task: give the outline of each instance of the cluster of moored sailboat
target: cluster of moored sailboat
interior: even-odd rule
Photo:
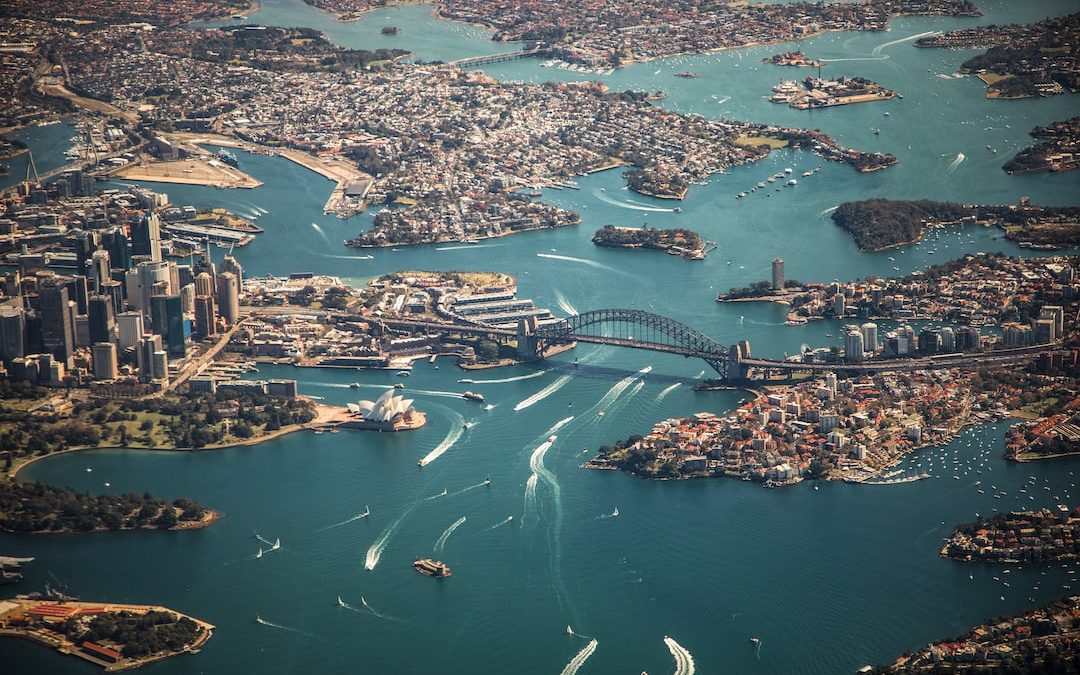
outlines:
[[[746,197],[759,190],[767,190],[770,184],[778,184],[774,191],[779,192],[786,187],[794,187],[799,183],[796,178],[790,177],[794,170],[789,167],[770,176],[765,180],[758,183],[747,191],[739,192],[736,196],[737,199]],[[805,178],[810,177],[821,170],[820,166],[810,170],[805,171],[800,175]],[[771,194],[766,194],[767,197],[771,197]]]

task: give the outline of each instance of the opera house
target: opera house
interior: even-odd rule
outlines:
[[[382,431],[401,431],[421,428],[426,422],[426,415],[412,407],[413,401],[394,394],[394,389],[389,389],[374,402],[365,400],[348,404],[349,418],[342,426],[357,429],[368,429]]]

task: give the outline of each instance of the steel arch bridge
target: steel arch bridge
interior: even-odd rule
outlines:
[[[540,343],[563,343],[573,341],[613,345],[675,354],[703,359],[725,380],[728,373],[729,349],[715,340],[680,322],[657,314],[631,309],[599,309],[572,316],[562,321],[538,327],[534,334]]]

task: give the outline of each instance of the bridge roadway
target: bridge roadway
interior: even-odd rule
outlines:
[[[550,54],[550,50],[546,48],[534,48],[536,49],[506,52],[482,56],[464,58],[448,63],[461,68],[482,65],[519,59],[535,56],[544,56]]]
[[[1056,345],[1039,345],[984,353],[961,353],[930,357],[881,360],[856,363],[806,363],[784,360],[752,358],[738,360],[739,365],[761,369],[818,373],[838,371],[852,373],[874,373],[942,369],[958,367],[1001,366],[1027,362],[1044,352],[1053,350]],[[557,340],[618,346],[679,355],[690,358],[717,359],[718,353],[680,346],[624,338],[571,334]],[[501,339],[517,337],[517,330],[449,322],[403,319],[383,319],[386,325],[392,327],[426,330],[434,332],[451,332]],[[554,342],[548,335],[543,337]]]

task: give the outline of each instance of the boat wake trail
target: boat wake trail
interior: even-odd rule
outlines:
[[[608,514],[602,514],[596,517],[596,520],[608,519],[617,517],[619,516],[619,512],[617,507],[615,507],[612,513]]]
[[[946,169],[946,173],[950,174],[955,171],[960,164],[967,158],[963,153],[958,153],[956,157],[950,164]]]
[[[343,526],[352,522],[368,517],[370,513],[369,509],[365,508],[365,511],[340,522],[320,528],[315,532],[321,532]]]
[[[599,643],[595,638],[590,640],[588,644],[576,655],[570,661],[561,672],[561,675],[574,675],[595,651]]]
[[[616,269],[604,264],[591,260],[569,256],[545,253],[537,253],[536,255],[539,257],[570,262],[574,262],[590,266],[599,269],[611,272],[617,272]],[[666,211],[668,209],[662,209]]]
[[[574,419],[574,416],[569,416],[557,422],[545,432],[541,437],[546,438],[554,434]]]
[[[490,484],[489,481],[484,481],[479,483],[469,486],[453,493],[450,493],[445,496],[452,497],[457,496],[474,489],[485,486]]]
[[[514,408],[515,412],[525,409],[541,401],[554,393],[563,387],[572,379],[572,375],[561,375],[548,385],[536,393],[518,403]]]
[[[598,407],[603,410],[612,403],[632,384],[639,378],[652,371],[652,366],[646,366],[632,375],[625,377],[609,389],[593,407]]]
[[[364,597],[365,596],[361,596],[361,601],[364,608],[373,615],[377,617],[385,620],[398,621],[405,621],[402,619],[382,614],[369,605]]]
[[[876,57],[880,56],[885,48],[898,44],[910,41],[917,40],[921,38],[940,34],[940,31],[929,31],[921,33],[890,41],[877,46],[872,50],[871,54]]]
[[[690,652],[669,636],[665,636],[664,641],[672,655],[675,661],[676,665],[675,675],[693,675],[696,670],[694,660]]]
[[[263,619],[256,613],[256,623],[281,630],[298,634],[314,639],[318,639],[315,635],[296,628],[290,627]]]
[[[419,466],[425,466],[439,457],[444,453],[458,441],[464,432],[464,419],[459,415],[455,413],[454,418],[451,422],[451,427],[447,434],[443,439],[435,448],[419,461]]]
[[[369,548],[366,554],[365,565],[365,569],[369,570],[373,570],[379,562],[381,556],[387,545],[390,538],[406,517],[409,515],[419,502],[415,502],[407,509],[384,530]]]
[[[617,200],[607,196],[603,193],[593,192],[594,196],[603,202],[619,207],[633,210],[649,212],[672,212],[673,209],[641,205],[633,202],[626,202]]]
[[[680,386],[680,383],[676,383],[667,387],[661,391],[657,397],[656,401],[661,401],[670,393],[675,389]]]
[[[556,290],[554,293],[556,298],[556,301],[559,307],[570,316],[574,316],[579,314],[578,310],[566,298],[561,291]]]
[[[257,532],[253,531],[254,537],[258,540],[272,547],[275,545],[275,542],[269,540],[263,537]]]
[[[316,223],[312,222],[311,225],[313,229],[315,229],[323,240],[325,242],[328,244],[330,243],[328,238],[324,230]]]
[[[509,523],[514,519],[512,515],[497,523],[487,528],[486,532],[487,531],[493,530],[498,528]]]
[[[424,498],[424,501],[428,501],[447,496],[449,495],[448,490],[444,488],[442,492],[432,496]]]
[[[530,511],[531,510],[536,511],[536,488],[538,480],[538,475],[534,472],[527,480],[524,495],[522,522],[522,527]]]
[[[416,389],[409,389],[408,394],[418,394],[444,398],[461,399],[462,397],[461,392]],[[379,386],[386,388],[383,384]]]
[[[362,607],[357,607],[345,602],[339,595],[337,601],[340,607],[362,614],[369,614],[378,618],[391,621],[403,621],[405,620],[382,614],[377,611],[368,604],[363,596],[361,596]]]
[[[438,553],[442,551],[449,536],[461,525],[466,521],[466,517],[462,516],[447,528],[439,537],[434,547],[434,552]]]
[[[479,380],[465,378],[457,381],[461,383],[478,384],[484,384],[507,383],[531,379],[545,375],[547,371],[536,371],[536,372],[514,377],[497,379]]]

